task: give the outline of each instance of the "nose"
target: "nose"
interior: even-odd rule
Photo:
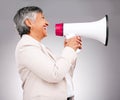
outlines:
[[[45,22],[48,27],[49,23],[46,19],[45,21]]]

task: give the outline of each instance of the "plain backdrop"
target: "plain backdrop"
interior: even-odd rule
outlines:
[[[20,38],[14,26],[13,18],[17,10],[25,6],[34,5],[32,6],[37,6],[43,9],[45,17],[49,22],[48,32],[48,36],[42,41],[46,46],[51,49],[52,52],[58,56],[59,56],[63,48],[64,37],[55,37],[55,24],[62,22],[68,23],[76,22],[80,23],[81,22],[90,22],[98,20],[102,18],[107,14],[109,18],[109,40],[107,48],[101,43],[95,40],[89,39],[82,37],[83,47],[81,51],[78,55],[78,58],[76,68],[74,72],[74,76],[75,96],[75,100],[120,100],[120,0],[1,0],[0,3],[0,100],[22,100],[22,94],[21,81],[18,72],[17,66],[16,66],[14,54],[16,45]]]

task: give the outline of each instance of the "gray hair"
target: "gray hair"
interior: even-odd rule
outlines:
[[[30,31],[30,27],[29,27],[25,24],[25,20],[28,19],[30,19],[35,20],[36,18],[36,13],[41,12],[39,13],[43,13],[42,9],[38,7],[32,6],[27,6],[29,7],[24,7],[17,11],[16,15],[14,16],[13,20],[16,26],[17,31],[18,31],[20,36],[22,37],[23,34],[28,34]]]

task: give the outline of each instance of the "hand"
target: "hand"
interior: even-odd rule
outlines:
[[[72,48],[76,51],[77,49],[81,49],[82,47],[82,41],[80,36],[75,36],[69,39],[65,39],[64,44],[65,47],[68,46]]]

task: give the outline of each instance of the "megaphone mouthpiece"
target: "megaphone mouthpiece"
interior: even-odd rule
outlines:
[[[60,24],[56,24],[55,28],[56,30],[55,31],[57,32],[55,32],[57,36],[63,36],[63,23],[58,23]]]

